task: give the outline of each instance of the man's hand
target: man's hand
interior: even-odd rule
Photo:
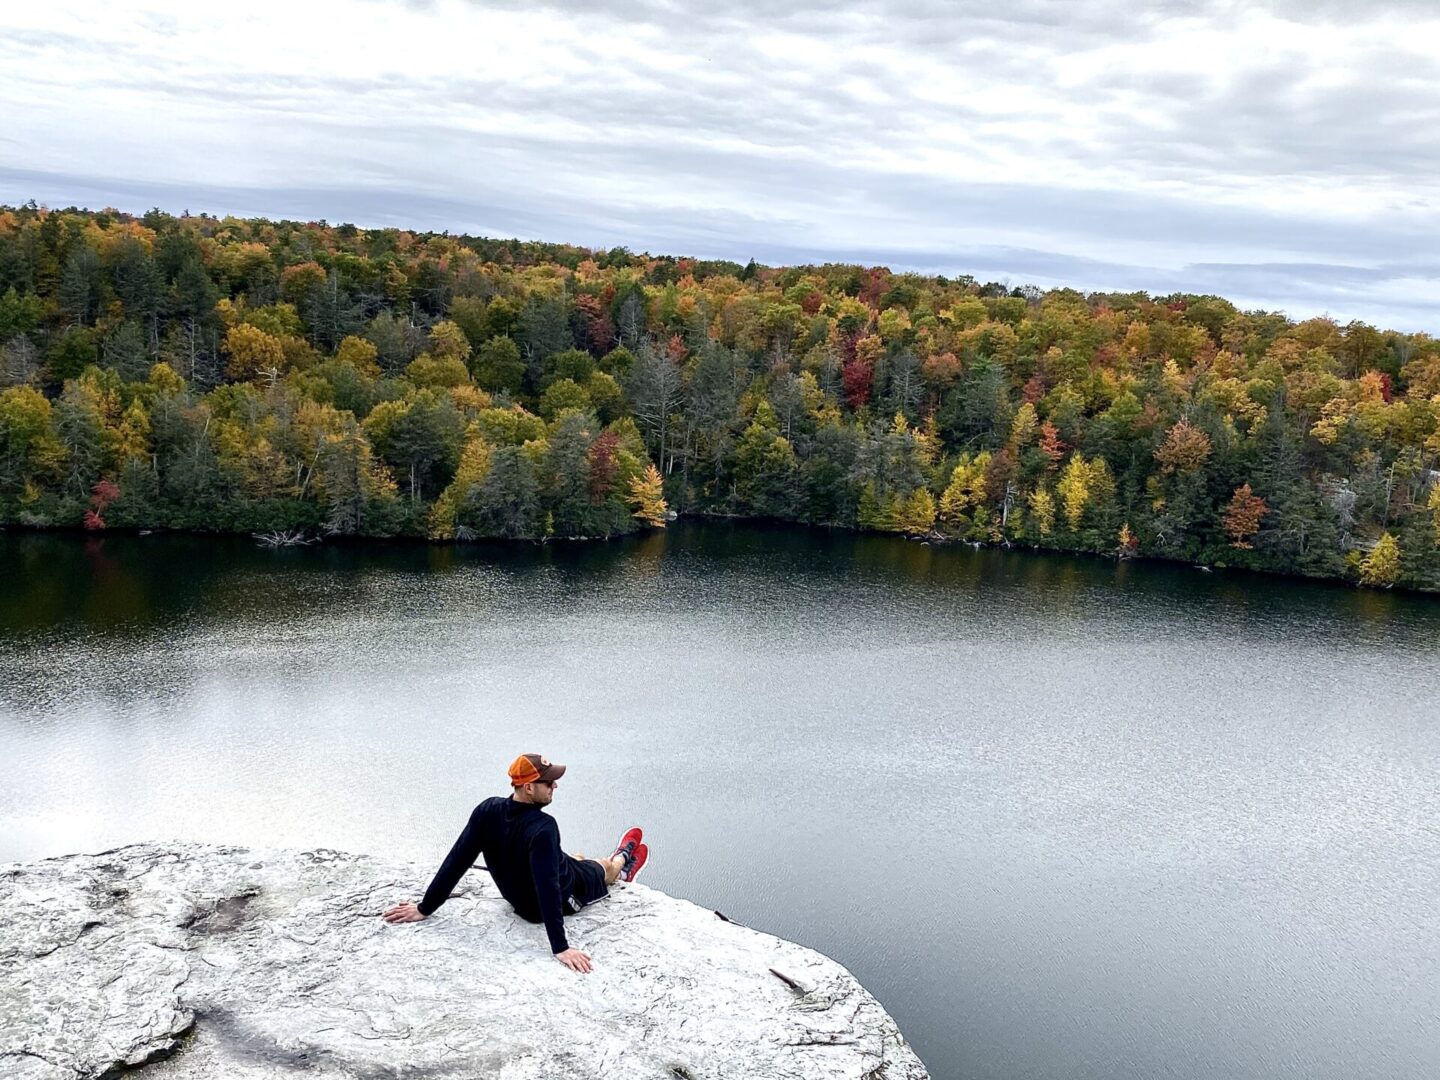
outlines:
[[[557,960],[573,971],[580,973],[589,973],[592,969],[590,957],[586,954],[574,948],[569,948],[562,952],[555,954]]]
[[[426,918],[415,903],[407,901],[396,905],[382,914],[382,918],[388,923],[394,924],[418,922]]]

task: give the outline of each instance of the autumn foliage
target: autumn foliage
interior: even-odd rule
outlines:
[[[102,515],[106,510],[120,495],[120,489],[114,482],[107,480],[100,480],[92,486],[89,506],[84,512],[83,525],[86,530],[101,530],[107,527]]]
[[[668,510],[662,491],[662,478],[653,464],[647,466],[643,474],[630,480],[630,498],[633,508],[633,514],[636,519],[651,527],[664,528],[667,522]]]
[[[1222,519],[1223,528],[1235,549],[1249,550],[1252,546],[1250,540],[1258,532],[1261,521],[1268,511],[1268,507],[1264,500],[1253,494],[1250,486],[1247,482],[1236,489],[1224,512]]]
[[[452,540],[616,535],[666,523],[671,512],[764,518],[970,542],[1173,559],[1440,590],[1440,342],[1428,335],[1241,309],[1219,297],[1040,289],[842,264],[786,267],[327,223],[46,209],[0,207],[0,526],[303,531]]]
[[[1155,451],[1155,458],[1160,463],[1162,472],[1168,474],[1175,473],[1190,474],[1199,471],[1210,457],[1212,446],[1209,436],[1203,431],[1190,424],[1188,420],[1182,419],[1169,430],[1163,444]]]

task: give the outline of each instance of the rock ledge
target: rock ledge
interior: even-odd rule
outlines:
[[[108,1078],[141,1066],[153,1078],[271,1078],[302,1073],[317,1080],[441,1077],[513,1080],[612,1077],[666,1080],[925,1080],[927,1074],[887,1013],[844,968],[815,952],[718,918],[713,913],[638,884],[614,890],[610,898],[566,921],[573,937],[597,962],[590,976],[574,975],[551,959],[542,928],[517,919],[482,872],[472,871],[444,910],[423,923],[391,928],[377,914],[428,878],[425,869],[332,851],[254,851],[232,847],[136,845],[113,851],[0,867],[0,1072],[8,1080]]]

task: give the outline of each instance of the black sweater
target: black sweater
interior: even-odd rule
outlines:
[[[553,952],[560,953],[569,948],[564,931],[562,897],[574,891],[574,871],[568,858],[562,856],[558,824],[537,805],[497,796],[487,799],[476,807],[418,905],[422,914],[429,916],[446,901],[464,873],[483,855],[490,874],[501,894],[522,917],[532,922],[544,922]]]

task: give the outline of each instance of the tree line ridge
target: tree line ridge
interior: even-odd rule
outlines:
[[[308,222],[48,208],[0,206],[0,526],[178,529],[471,539],[611,536],[665,523],[668,511],[749,516],[979,542],[1174,559],[1424,589],[1440,589],[1440,344],[1428,336],[1238,308],[1219,296],[1049,291],[851,265],[772,267],[542,243]]]

